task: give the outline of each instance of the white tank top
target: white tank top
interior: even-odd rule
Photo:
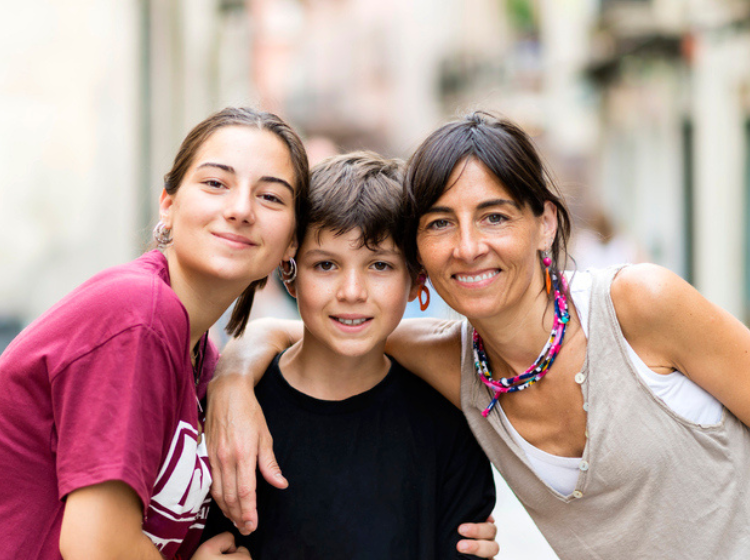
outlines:
[[[635,370],[653,394],[663,401],[673,412],[688,420],[701,425],[711,425],[720,423],[723,411],[723,404],[680,372],[676,371],[665,375],[659,374],[650,369],[623,338],[629,358]],[[523,450],[539,478],[561,494],[567,496],[574,492],[579,473],[580,457],[562,457],[550,454],[530,444],[514,428],[498,403],[501,413],[510,429],[513,438]],[[592,278],[590,272],[577,272],[571,277],[566,273],[570,281],[570,291],[584,334],[588,339],[588,320]]]

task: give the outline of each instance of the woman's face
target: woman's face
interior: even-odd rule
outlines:
[[[197,152],[191,165],[175,194],[162,193],[160,212],[165,225],[172,230],[173,243],[167,250],[171,271],[179,270],[185,277],[236,284],[240,292],[252,281],[266,277],[284,259],[294,255],[295,206],[294,202],[296,182],[288,147],[272,132],[244,126],[221,127],[207,139]]]
[[[490,318],[511,310],[521,302],[537,296],[543,287],[543,279],[539,264],[538,251],[551,247],[557,226],[556,208],[548,201],[541,216],[535,216],[528,206],[522,206],[514,200],[499,179],[477,158],[468,158],[459,162],[451,174],[445,191],[430,209],[420,218],[417,239],[419,258],[437,292],[455,310],[471,319]]]

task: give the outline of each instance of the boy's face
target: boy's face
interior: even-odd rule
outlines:
[[[370,352],[383,353],[385,339],[397,326],[403,315],[406,303],[416,297],[418,286],[413,286],[404,258],[389,237],[374,250],[360,244],[361,231],[356,229],[337,236],[331,230],[310,228],[297,253],[298,273],[294,284],[288,287],[292,296],[296,297],[300,313],[306,329],[306,342],[322,344],[337,354],[347,356],[363,356]]]

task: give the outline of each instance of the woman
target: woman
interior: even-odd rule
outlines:
[[[3,449],[0,488],[1,550],[12,558],[189,558],[195,550],[206,513],[210,479],[199,401],[212,374],[218,355],[206,331],[238,297],[227,331],[236,336],[245,328],[255,290],[278,264],[295,254],[295,207],[305,197],[308,181],[308,160],[298,135],[274,114],[231,108],[218,112],[195,127],[183,141],[160,198],[160,220],[154,231],[159,248],[132,262],[101,272],[70,294],[21,333],[0,357],[0,437]],[[237,551],[228,532],[202,545],[192,558],[250,557],[246,550]]]
[[[729,314],[709,302],[677,276],[652,264],[574,274],[569,288],[561,272],[570,226],[568,214],[528,136],[514,125],[480,111],[440,128],[425,140],[410,160],[406,185],[410,258],[424,268],[441,297],[468,320],[462,323],[411,322],[403,325],[388,350],[406,367],[420,375],[460,405],[480,443],[561,558],[744,558],[750,539],[749,509],[750,463],[750,331]]]

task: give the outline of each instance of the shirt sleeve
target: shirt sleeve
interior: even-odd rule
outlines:
[[[438,487],[438,505],[439,509],[438,520],[437,543],[438,558],[452,559],[457,558],[477,558],[472,555],[465,555],[458,552],[456,548],[458,541],[462,539],[457,530],[459,525],[468,522],[484,522],[491,514],[495,504],[495,487],[490,463],[473,436],[465,420],[461,418],[460,425],[456,432],[451,446],[447,446],[444,467]]]
[[[143,326],[136,326],[123,331],[74,361],[57,374],[51,382],[55,429],[51,446],[55,450],[60,500],[75,489],[117,479],[131,486],[141,499],[145,514],[164,453],[175,424],[178,368],[166,342],[152,330]]]

